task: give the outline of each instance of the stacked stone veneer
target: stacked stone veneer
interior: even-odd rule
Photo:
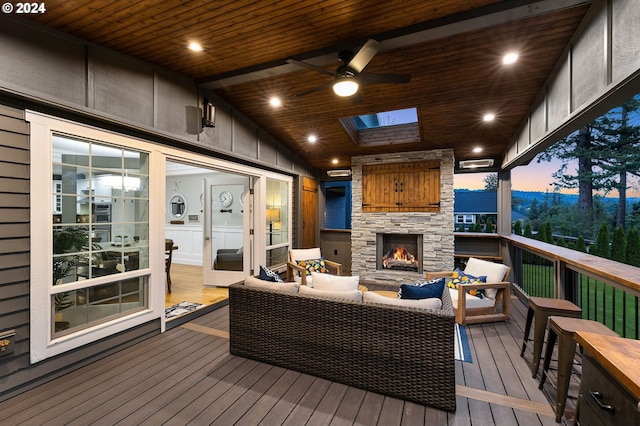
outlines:
[[[453,150],[432,150],[406,153],[386,154],[352,157],[352,230],[351,234],[352,256],[352,275],[359,275],[362,281],[382,283],[401,283],[414,282],[424,278],[424,274],[407,271],[376,270],[376,233],[423,234],[423,271],[454,270],[454,250],[453,219],[454,197],[453,179],[454,173],[454,159]],[[441,167],[440,171],[441,201],[439,213],[416,212],[362,213],[362,165],[383,164],[440,159]]]

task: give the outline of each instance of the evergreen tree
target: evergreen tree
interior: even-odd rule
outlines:
[[[637,229],[638,228],[634,227],[629,230],[627,234],[626,257],[626,262],[631,265],[636,266],[640,266],[640,234]]]
[[[640,108],[640,97],[636,96],[600,117],[578,131],[549,148],[538,156],[538,162],[559,159],[563,162],[561,168],[553,174],[556,188],[578,188],[579,192],[578,209],[582,216],[596,224],[601,218],[596,217],[595,206],[593,205],[594,191],[618,191],[618,207],[615,216],[615,225],[625,228],[627,175],[640,176],[640,126],[635,118]],[[577,173],[574,175],[567,173],[569,164],[575,159],[578,163]],[[590,225],[585,231],[589,235],[592,228]]]
[[[600,257],[606,258],[610,258],[611,252],[609,242],[610,240],[608,227],[606,222],[602,222],[599,229],[595,245],[590,248],[590,253]]]
[[[535,239],[539,241],[543,241],[545,240],[545,236],[546,230],[545,226],[539,226],[536,232]]]
[[[627,216],[626,225],[627,223],[627,229],[632,229],[630,228],[636,227],[636,228],[640,227],[640,203],[636,201],[636,203],[631,204],[631,211]]]
[[[476,222],[474,229],[474,232],[483,232],[482,225],[480,222]]]
[[[626,211],[626,203],[627,178],[629,174],[640,176],[640,126],[635,123],[636,112],[640,109],[640,99],[633,98],[612,109],[592,123],[595,131],[595,142],[597,146],[597,150],[594,154],[593,164],[601,170],[600,177],[604,190],[614,190],[618,192],[618,205],[615,224],[625,229]]]
[[[571,241],[567,243],[567,248],[571,249],[572,250],[577,250],[577,244],[572,241]]]
[[[586,253],[587,251],[585,240],[583,236],[581,234],[578,238],[578,239],[575,246],[575,250]]]
[[[591,152],[593,148],[592,133],[591,126],[587,125],[550,147],[539,155],[537,161],[549,161],[557,159],[561,160],[562,164],[559,170],[553,173],[556,188],[578,188],[579,195],[578,200],[578,210],[581,216],[586,218],[590,223],[592,219],[592,205],[594,185],[594,181],[593,166],[591,160],[592,156]],[[576,175],[567,174],[568,165],[572,160],[577,160],[578,166]]]
[[[529,238],[533,238],[531,224],[527,222],[525,226],[523,236]]]
[[[563,237],[559,237],[556,243],[557,246],[567,248],[568,246],[567,242],[565,241]]]
[[[621,226],[617,226],[614,230],[612,237],[611,254],[611,259],[619,262],[626,263],[626,240],[624,231]]]
[[[545,242],[552,244],[554,243],[554,240],[552,230],[552,226],[550,220],[547,220],[546,224],[545,225]]]
[[[498,174],[496,173],[490,173],[485,176],[484,180],[483,180],[485,184],[484,191],[492,192],[496,192],[498,188]]]
[[[487,233],[491,233],[495,232],[493,222],[491,218],[488,218],[485,225],[485,232]]]
[[[458,228],[457,232],[465,232],[465,228],[463,224],[460,224],[459,228]]]
[[[522,222],[519,220],[518,220],[514,223],[513,232],[516,235],[522,236]]]

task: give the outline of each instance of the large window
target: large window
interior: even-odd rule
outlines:
[[[130,137],[27,111],[25,117],[30,124],[31,163],[30,172],[32,205],[30,227],[30,361],[35,363],[158,319],[164,314],[164,292],[165,284],[162,257],[164,245],[161,223],[153,212],[163,209],[161,185],[151,192],[151,174],[164,177],[163,158],[153,145]]]
[[[52,214],[53,262],[51,299],[53,336],[59,336],[146,307],[147,275],[120,277],[124,272],[145,270],[149,267],[149,157],[147,153],[54,133],[52,139],[52,184],[54,207]],[[74,289],[64,290],[72,284]],[[105,282],[107,276],[113,277]]]

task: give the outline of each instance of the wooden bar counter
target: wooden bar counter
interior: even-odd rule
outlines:
[[[640,370],[638,366],[640,362],[640,341],[625,338],[609,336],[586,332],[576,331],[575,339],[585,350],[577,411],[577,424],[581,426],[590,425],[640,425]]]

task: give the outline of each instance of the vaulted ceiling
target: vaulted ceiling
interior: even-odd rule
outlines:
[[[503,1],[487,0],[402,0],[381,2],[368,0],[282,0],[278,1],[142,0],[136,2],[93,0],[47,0],[47,13],[30,15],[28,19],[186,75],[205,90],[214,91],[317,169],[349,168],[351,156],[392,152],[453,148],[457,159],[500,158],[572,37],[592,2],[584,0]],[[295,95],[332,80],[331,76],[287,63],[288,59],[300,60],[334,71],[339,64],[338,53],[343,50],[356,51],[371,37],[383,44],[364,71],[368,73],[399,73],[413,76],[408,84],[375,84],[361,86],[358,102],[336,96],[329,87],[300,97]],[[358,147],[339,122],[339,118],[413,107],[418,109],[420,139],[416,142],[400,143],[391,136],[386,144]],[[502,65],[502,56],[509,52],[518,52],[519,60],[511,66]],[[191,41],[199,42],[205,50],[197,53],[186,48]],[[268,101],[274,95],[283,101],[281,106],[273,109]],[[490,111],[496,115],[494,122],[484,122],[481,117]],[[307,142],[308,134],[317,134],[317,143]],[[480,154],[471,151],[476,147],[484,148]]]

